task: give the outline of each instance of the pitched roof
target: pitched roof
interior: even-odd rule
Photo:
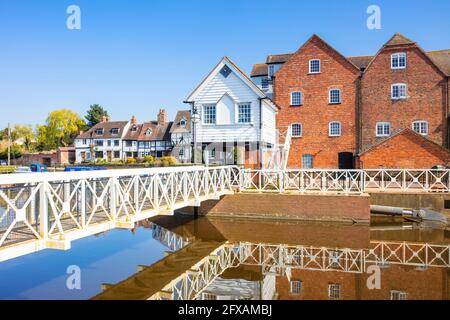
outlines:
[[[266,60],[266,64],[270,64],[283,63],[287,62],[294,54],[293,53],[289,53],[287,54],[269,55]]]
[[[102,122],[89,129],[88,131],[81,134],[77,137],[77,139],[100,138],[121,138],[126,125],[130,122],[128,121],[105,121],[107,122]],[[99,135],[98,135],[94,132],[98,129],[103,129],[103,134]],[[118,129],[119,131],[120,132],[116,135],[111,133],[112,129]]]
[[[418,138],[424,140],[428,143],[433,145],[436,147],[440,148],[450,154],[450,151],[440,145],[429,139],[429,138],[418,133],[409,128],[405,128],[397,131],[389,137],[382,140],[370,146],[359,154],[359,156],[363,156],[362,155],[371,151],[375,149],[398,136],[408,134],[412,134],[416,136]]]
[[[189,110],[180,110],[182,111],[178,111],[172,126],[171,127],[170,132],[171,134],[175,133],[186,133],[190,132],[191,128],[191,114]],[[181,126],[180,122],[183,118],[187,121],[185,126]]]
[[[137,140],[142,129],[142,124],[134,124],[136,125],[131,124],[123,139],[124,140]]]
[[[397,32],[398,33],[395,33],[393,37],[384,45],[385,47],[389,46],[408,45],[415,44],[415,42],[409,39],[401,34]]]
[[[374,57],[372,56],[354,56],[352,57],[351,57],[346,58],[350,61],[360,69],[365,69],[370,63]]]
[[[450,49],[445,49],[447,50],[431,51],[427,53],[427,54],[434,63],[448,76],[450,76]]]
[[[251,77],[266,76],[268,75],[268,68],[267,64],[255,64],[253,67],[253,68],[250,75]]]
[[[140,141],[162,141],[164,140],[169,141],[170,139],[170,129],[173,123],[171,122],[167,123],[164,125],[158,125],[158,123],[154,121],[150,122],[147,122],[142,124],[141,130],[137,140]],[[147,130],[151,130],[151,134],[147,135]]]

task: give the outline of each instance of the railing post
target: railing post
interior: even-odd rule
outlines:
[[[140,208],[139,201],[139,185],[140,187],[139,180],[139,176],[134,176],[133,189],[133,194],[135,210],[136,214],[140,214],[139,209]]]
[[[47,188],[47,182],[43,181],[45,182],[41,182],[39,193],[39,229],[40,237],[45,240],[48,239],[48,209]]]
[[[109,189],[110,187],[110,194],[109,192],[110,198],[109,197],[110,204],[110,211],[114,221],[116,221],[117,207],[117,200],[116,185],[117,179],[116,177],[112,177],[109,182],[110,184]]]
[[[283,170],[279,170],[279,182],[280,186],[279,187],[280,193],[283,193],[285,189],[285,184],[284,186],[285,178],[284,180],[285,176],[284,178],[285,171]]]
[[[81,189],[80,201],[80,205],[81,223],[80,224],[83,229],[85,227],[86,219],[86,180],[82,180],[81,183],[80,187]]]
[[[159,211],[159,203],[160,205],[159,197],[159,175],[157,174],[156,173],[154,178],[153,185],[153,198],[154,196],[153,202],[155,206],[154,209],[155,211]]]

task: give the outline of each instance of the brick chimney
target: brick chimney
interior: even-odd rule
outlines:
[[[135,116],[133,115],[131,119],[131,123],[132,125],[136,125],[137,124],[137,120]]]
[[[167,124],[168,122],[168,117],[167,113],[165,109],[160,109],[158,116],[158,125],[163,126]]]
[[[109,121],[109,117],[106,116],[102,116],[102,121],[100,122],[104,123]]]

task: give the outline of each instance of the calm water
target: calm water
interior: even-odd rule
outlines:
[[[337,257],[345,250],[356,254],[374,248],[381,243],[387,246],[393,246],[406,242],[420,254],[420,247],[426,244],[445,247],[450,243],[449,231],[422,227],[410,224],[377,223],[371,226],[242,220],[238,219],[194,219],[177,217],[164,217],[155,219],[134,231],[118,230],[73,242],[71,250],[65,252],[47,250],[13,260],[0,263],[0,299],[87,299],[99,294],[103,283],[115,284],[137,274],[139,265],[151,265],[165,258],[165,252],[174,251],[172,258],[181,253],[182,249],[200,242],[204,244],[219,245],[226,242],[251,248],[271,248],[281,245],[306,250],[305,259],[328,254],[321,262],[321,267],[312,263],[299,268],[293,265],[301,260],[296,252],[287,266],[281,267],[271,258],[260,264],[249,258],[240,265],[229,269],[219,275],[213,283],[204,290],[199,299],[409,299],[449,299],[450,285],[450,270],[446,267],[429,267],[400,263],[387,263],[380,266],[380,289],[370,289],[367,285],[368,274],[363,270],[338,270],[341,262]],[[68,290],[66,286],[67,275],[66,270],[71,264],[81,267],[82,290]],[[167,270],[174,267],[173,263],[167,262]],[[202,256],[195,256],[196,262],[201,260]],[[448,254],[442,257],[448,262]],[[394,252],[401,257],[402,251]]]

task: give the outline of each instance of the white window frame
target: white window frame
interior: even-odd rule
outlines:
[[[418,121],[414,121],[412,124],[412,130],[424,136],[427,136],[429,132],[429,125],[427,121],[423,121],[422,120]],[[419,126],[418,130],[415,129],[416,124],[417,125]],[[425,129],[423,132],[422,129]],[[424,125],[424,127],[421,126]]]
[[[338,88],[333,88],[329,90],[329,104],[341,104],[342,102],[342,90]],[[339,92],[339,101],[335,102],[332,101],[332,92],[335,91]]]
[[[261,79],[261,86],[262,90],[268,90],[269,88],[269,78],[264,77],[262,78]]]
[[[301,162],[302,169],[313,169],[314,167],[314,156],[311,154],[302,154],[301,157]],[[310,161],[311,165],[310,167],[305,166],[305,159],[307,156]]]
[[[202,106],[202,124],[205,125],[216,125],[217,123],[217,105],[215,104],[206,104]],[[214,112],[214,122],[206,122],[206,116],[205,118],[206,112],[204,111],[208,108],[212,108],[213,107],[215,111]]]
[[[407,56],[405,52],[399,52],[391,55],[391,69],[396,70],[402,69],[406,69],[407,65]],[[400,61],[401,57],[404,57],[404,66],[400,66]],[[394,66],[394,61],[398,62],[397,63],[397,66]]]
[[[252,108],[251,103],[239,103],[237,106],[237,123],[240,124],[251,124],[252,122]],[[248,117],[248,121],[241,121],[241,107],[248,107],[249,112]]]
[[[312,59],[310,60],[309,61],[309,74],[320,74],[321,72],[321,60],[319,59]],[[313,62],[315,62],[318,61],[319,70],[318,71],[314,71],[312,70],[312,66]]]
[[[402,100],[407,99],[408,93],[408,88],[407,84],[403,83],[395,83],[397,84],[392,84],[391,89],[391,99],[394,100]],[[398,87],[399,96],[398,97],[394,97],[394,88],[397,87]],[[400,88],[403,87],[404,87],[404,94],[402,97]]]
[[[331,299],[341,299],[342,295],[342,288],[341,284],[335,283],[330,283],[328,286],[328,297]],[[337,292],[337,297],[336,295]]]
[[[329,137],[338,137],[342,136],[342,126],[341,122],[338,121],[334,121],[329,123]],[[332,126],[336,124],[340,125],[339,126],[339,134],[333,134],[332,131]]]
[[[301,123],[292,123],[291,128],[291,134],[293,138],[299,138],[303,136],[303,128]],[[295,135],[294,132],[294,126],[299,126],[300,130],[300,134],[299,135]]]
[[[291,99],[290,104],[292,106],[302,106],[303,104],[303,95],[301,91],[292,91],[290,95],[290,101]],[[294,94],[298,94],[300,95],[300,99],[299,103],[294,103]]]
[[[291,295],[301,295],[302,289],[302,281],[294,280],[292,281],[290,281],[290,291]]]
[[[392,131],[391,124],[390,122],[377,122],[376,125],[375,131],[376,137],[387,137],[391,136]],[[385,132],[384,127],[385,126],[387,125],[389,129],[389,133],[387,135]],[[382,133],[380,134],[378,130],[379,125],[380,126],[383,126]]]

